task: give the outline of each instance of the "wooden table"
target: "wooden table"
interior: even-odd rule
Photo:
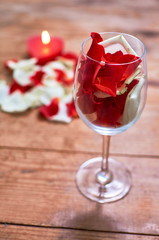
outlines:
[[[88,240],[129,239],[154,240],[159,238],[159,80],[159,4],[157,0],[134,1],[74,0],[67,1],[61,0],[29,0],[4,0],[0,5],[0,77],[6,79],[8,75],[4,69],[3,61],[10,58],[23,58],[26,54],[26,40],[30,35],[38,34],[45,29],[52,33],[65,39],[66,49],[79,53],[81,42],[93,31],[116,31],[130,33],[140,38],[145,44],[147,49],[149,84],[147,104],[139,121],[128,131],[112,138],[111,147],[111,155],[126,165],[132,173],[133,183],[130,193],[122,200],[109,204],[98,204],[88,200],[81,195],[76,188],[75,181],[76,172],[82,163],[93,156],[99,156],[101,152],[101,137],[86,127],[80,119],[74,120],[70,124],[50,123],[37,117],[37,111],[33,110],[19,116],[11,115],[0,112],[0,240],[38,240],[67,239],[72,240],[79,239]]]

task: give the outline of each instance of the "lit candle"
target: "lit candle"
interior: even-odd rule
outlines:
[[[41,35],[42,36],[38,35],[30,37],[27,41],[27,49],[30,56],[38,59],[38,64],[44,65],[45,63],[55,59],[57,56],[61,55],[64,47],[64,43],[62,39],[57,37],[50,37],[49,33],[47,31],[43,31]]]

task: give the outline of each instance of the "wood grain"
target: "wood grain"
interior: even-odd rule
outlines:
[[[0,145],[6,147],[36,148],[41,149],[53,149],[73,151],[94,152],[101,153],[102,140],[101,136],[95,133],[91,130],[79,119],[74,119],[71,124],[51,123],[38,117],[38,113],[35,109],[26,113],[27,114],[11,115],[0,112]],[[145,155],[159,156],[159,130],[158,126],[159,118],[159,109],[158,100],[159,102],[158,88],[150,87],[148,93],[148,98],[145,109],[141,117],[136,124],[124,133],[112,137],[111,147],[110,151],[114,154]]]
[[[86,231],[59,229],[33,227],[15,226],[7,225],[0,225],[0,239],[3,240],[23,240],[27,239],[32,240],[80,240],[111,240],[109,239],[116,240],[120,240],[118,239],[127,240],[135,240],[133,239],[140,240],[154,240],[158,239],[154,236],[150,236],[132,235],[128,234],[112,233],[107,233],[91,231]]]
[[[23,58],[26,54],[26,39],[31,35],[40,33],[42,29],[47,29],[50,33],[65,38],[66,50],[72,50],[78,53],[82,42],[89,35],[91,31],[118,31],[131,33],[140,38],[145,42],[148,55],[148,72],[150,85],[148,93],[148,99],[146,107],[139,121],[131,129],[120,135],[113,137],[111,145],[111,153],[120,154],[159,156],[159,132],[158,128],[159,114],[158,104],[159,98],[158,92],[159,86],[158,78],[159,74],[158,64],[159,60],[158,50],[159,46],[159,28],[156,20],[158,15],[159,3],[154,0],[145,0],[144,4],[137,1],[127,2],[123,0],[113,1],[86,1],[72,0],[68,2],[61,1],[44,1],[38,0],[28,1],[8,0],[0,4],[0,23],[2,34],[0,40],[1,52],[0,59],[1,67],[0,76],[6,79],[11,79],[2,65],[4,60],[11,58]],[[79,120],[74,120],[70,125],[58,124],[53,124],[38,118],[38,111],[29,111],[24,114],[18,116],[14,115],[10,115],[0,112],[0,145],[6,147],[39,148],[78,151],[101,152],[101,137],[90,130]]]
[[[159,27],[158,23],[159,1],[155,0],[135,1],[118,0],[114,1],[106,0],[72,0],[68,1],[60,0],[23,0],[6,0],[0,2],[0,78],[11,82],[11,76],[4,68],[3,62],[8,59],[13,58],[21,59],[27,57],[26,46],[26,39],[32,35],[39,34],[45,29],[49,31],[51,35],[62,37],[65,41],[65,51],[73,51],[78,54],[83,40],[89,36],[90,32],[116,31],[129,33],[141,39],[146,47],[147,53],[149,86],[147,103],[144,111],[138,122],[130,129],[124,133],[113,137],[111,143],[111,155],[127,165],[132,173],[133,183],[130,194],[120,201],[110,204],[99,205],[84,198],[77,190],[75,180],[77,170],[82,162],[101,153],[102,140],[100,136],[87,128],[79,118],[68,125],[51,123],[39,117],[37,110],[30,111],[20,115],[9,115],[0,111],[0,236],[1,240],[40,240],[63,239],[78,240],[91,239],[98,240],[102,239],[145,240],[154,240],[159,239],[159,192],[158,172],[159,162],[159,129],[158,125],[159,119],[159,83],[158,79],[159,73]]]
[[[90,230],[105,231],[138,233],[151,234],[159,234],[159,211],[158,207],[159,197],[158,191],[159,185],[158,179],[159,175],[158,171],[159,159],[148,158],[122,157],[115,157],[120,161],[126,164],[129,169],[132,173],[133,183],[131,191],[123,200],[110,204],[101,205],[90,201],[83,197],[78,191],[75,184],[75,177],[77,170],[82,162],[92,157],[90,154],[81,154],[77,153],[40,151],[14,150],[1,150],[0,153],[0,213],[0,222],[7,223],[22,224],[49,227],[47,226],[69,228]]]

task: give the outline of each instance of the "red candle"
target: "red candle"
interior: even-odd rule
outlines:
[[[64,47],[64,43],[62,39],[57,37],[50,37],[49,33],[47,31],[43,31],[41,35],[37,35],[30,37],[27,41],[27,49],[30,56],[38,59],[38,64],[44,65],[45,63],[55,59],[57,56],[61,55],[62,52]]]

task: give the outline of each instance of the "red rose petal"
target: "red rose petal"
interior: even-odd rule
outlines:
[[[22,93],[24,93],[28,91],[28,90],[32,88],[32,85],[28,85],[24,86],[19,85],[14,79],[11,85],[9,90],[9,94],[11,94],[15,91],[18,90]]]
[[[68,78],[66,74],[63,70],[59,69],[54,69],[54,70],[57,74],[57,78],[56,78],[58,82],[62,83],[66,85],[70,85],[74,82],[74,78]]]
[[[78,116],[75,106],[74,100],[72,100],[72,102],[66,104],[67,109],[67,113],[69,117],[77,117]]]
[[[123,54],[121,50],[118,51],[112,54],[111,53],[107,53],[104,55],[102,60],[108,63],[117,63],[118,58],[123,56]]]
[[[106,62],[114,65],[109,65],[113,67],[114,67],[114,72],[116,72],[116,76],[117,76],[116,80],[117,84],[117,87],[120,87],[124,82],[136,69],[141,62],[141,60],[137,56],[130,54],[123,54],[122,51],[118,51],[113,54],[109,53],[105,54],[102,58],[102,60]],[[110,94],[113,96],[116,96],[114,95]],[[118,65],[115,65],[116,63]],[[113,85],[113,82],[112,83]]]
[[[95,85],[93,85],[97,88],[96,89],[106,93],[110,95],[115,97],[116,95],[117,85],[115,81],[111,81],[114,79],[111,77],[112,76],[108,77],[97,78],[97,81],[100,83],[95,83]]]
[[[95,32],[91,32],[91,38],[96,40],[97,42],[98,43],[103,41],[103,39],[100,35],[100,34]]]
[[[59,69],[58,69],[53,70],[57,73],[57,81],[62,82],[64,81],[65,76],[65,72],[64,71]]]
[[[138,82],[138,80],[134,80],[127,86],[127,90],[123,95],[116,96],[117,88],[122,85],[125,81],[137,68],[141,61],[137,56],[130,54],[125,54],[124,55],[122,51],[118,51],[112,54],[108,53],[105,54],[103,46],[97,43],[103,41],[100,35],[96,33],[91,34],[92,39],[92,43],[87,55],[92,58],[98,61],[104,61],[106,65],[102,66],[96,62],[89,59],[82,59],[81,64],[79,71],[78,78],[79,88],[78,86],[77,101],[78,105],[83,114],[89,114],[97,111],[97,120],[94,122],[100,124],[98,125],[103,125],[115,127],[119,125],[118,121],[120,117],[124,110],[126,99],[128,94],[131,90]],[[102,99],[95,98],[93,94],[96,91],[101,91],[108,94],[113,97],[102,98]]]
[[[133,55],[127,54],[124,55],[120,58],[118,59],[119,63],[124,63],[126,62],[126,64],[122,65],[124,72],[122,79],[122,80],[126,80],[136,69],[141,62],[141,58],[140,60],[139,57]],[[129,61],[128,64],[126,61]],[[130,62],[132,63],[129,63]]]
[[[63,70],[58,69],[54,69],[54,70],[57,74],[57,78],[56,78],[58,82],[62,83],[66,85],[70,85],[74,82],[74,78],[68,78],[66,74]]]
[[[10,59],[6,61],[5,60],[4,65],[8,70],[13,71],[13,70],[14,69],[10,68],[9,63],[11,61],[17,63],[19,61],[16,59]]]
[[[96,90],[99,90],[108,94],[114,97],[116,96],[118,82],[120,82],[123,75],[123,68],[119,65],[112,65],[106,64],[105,66],[100,69],[95,80],[94,87],[95,85]]]
[[[108,97],[103,100],[102,104],[98,105],[97,108],[97,120],[93,123],[100,125],[105,125],[110,127],[115,127],[118,120],[120,116],[120,109],[116,107],[113,97]]]
[[[43,106],[39,108],[40,113],[44,116],[44,117],[49,118],[57,114],[59,110],[59,100],[58,98],[54,98],[50,104],[51,105],[45,106]]]
[[[37,71],[34,75],[33,74],[30,78],[34,85],[41,85],[42,83],[42,79],[45,73],[44,72],[40,70],[41,71]]]
[[[78,79],[78,83],[80,83],[77,95],[79,96],[84,93],[92,93],[93,89],[93,85],[95,81],[97,75],[99,71],[102,66],[99,63],[91,61],[92,60],[88,59],[86,60],[82,60],[80,64],[81,66],[79,70]]]
[[[139,80],[135,79],[128,85],[127,86],[127,90],[124,94],[118,95],[115,99],[116,104],[120,110],[122,115],[122,113],[123,113],[125,105],[126,99],[130,91],[134,88],[137,83],[138,85]]]
[[[99,34],[95,33],[92,33],[91,35],[92,39],[92,43],[90,48],[87,53],[87,56],[93,59],[94,60],[101,61],[101,57],[105,54],[105,51],[103,46],[98,44],[99,41],[100,43],[100,39],[102,42],[102,39]]]
[[[92,63],[90,59],[88,59],[84,61],[81,61],[81,66],[79,70],[77,71],[79,71],[78,78],[78,82],[80,83],[80,87],[78,91],[78,95],[80,95],[84,92],[88,93],[91,92],[92,88],[92,81],[94,73],[94,68]]]
[[[139,59],[140,58],[136,56],[131,54],[123,54],[123,55],[117,58],[117,63],[130,63]],[[140,60],[139,63],[141,62]]]
[[[97,105],[96,107],[97,115],[97,119],[94,123],[103,126],[101,125],[105,125],[111,127],[115,127],[119,125],[118,121],[120,117],[123,113],[127,97],[129,93],[139,81],[135,79],[128,85],[128,89],[127,90],[124,94],[116,96],[115,98],[113,97],[109,97],[102,100],[101,99],[101,104]]]
[[[96,105],[97,105],[93,99],[92,94],[89,94],[85,93],[83,94],[77,98],[77,104],[79,108],[82,112],[84,114],[90,114],[96,111]]]

